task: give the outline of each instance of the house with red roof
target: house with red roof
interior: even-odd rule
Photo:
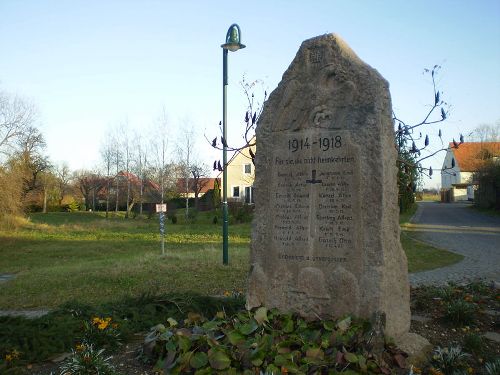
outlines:
[[[474,200],[474,188],[476,184],[473,180],[473,176],[488,158],[500,158],[500,142],[466,142],[455,147],[453,143],[449,143],[449,148],[445,157],[441,173],[441,185],[443,190],[451,190],[455,201]]]

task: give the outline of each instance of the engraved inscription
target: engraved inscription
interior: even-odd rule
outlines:
[[[309,50],[309,61],[314,64],[323,62],[322,61],[324,56],[324,52],[322,48],[313,48]]]
[[[355,252],[359,249],[357,244],[360,236],[359,219],[359,204],[354,190],[359,189],[359,160],[356,150],[348,141],[347,132],[310,129],[299,133],[290,133],[279,138],[281,145],[276,148],[273,159],[272,193],[273,209],[273,245],[279,260],[289,263],[293,262],[302,264],[311,263],[317,264],[344,263],[349,268],[358,268]]]

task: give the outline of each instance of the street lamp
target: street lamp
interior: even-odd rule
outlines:
[[[234,52],[245,47],[245,45],[241,44],[241,32],[240,27],[236,24],[232,24],[227,31],[225,43],[220,46],[223,48],[223,197],[222,201],[223,217],[223,264],[228,266],[228,214],[227,191],[227,96],[228,74],[227,70],[228,60],[228,50]]]

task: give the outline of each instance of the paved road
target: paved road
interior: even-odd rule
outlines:
[[[419,202],[417,211],[410,224],[404,230],[419,239],[441,248],[463,255],[465,260],[453,265],[434,270],[410,274],[411,285],[434,284],[443,284],[448,281],[463,282],[479,279],[500,282],[500,217],[483,214],[471,208],[471,203],[453,203],[449,204],[433,202]]]

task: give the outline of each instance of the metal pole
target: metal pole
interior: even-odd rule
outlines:
[[[228,214],[227,191],[227,89],[228,81],[227,62],[228,50],[223,48],[223,140],[224,138],[223,147],[223,197],[222,201],[223,219],[223,265],[228,265]]]

